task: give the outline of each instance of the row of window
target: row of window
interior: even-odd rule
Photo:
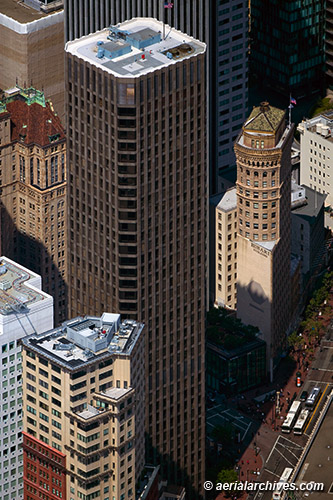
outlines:
[[[263,199],[267,199],[268,197],[268,192],[264,192],[260,193],[255,191],[253,192],[248,191],[250,190],[245,190],[245,196],[250,196],[254,198],[258,199],[261,193]],[[276,197],[277,195],[277,191],[271,191],[270,194],[271,197]],[[242,187],[240,185],[239,187],[239,191],[242,195],[244,191]],[[246,184],[249,185],[251,184]]]

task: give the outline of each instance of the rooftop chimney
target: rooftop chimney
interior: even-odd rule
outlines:
[[[261,112],[265,112],[269,111],[269,102],[265,101],[264,101],[260,103],[260,110]]]

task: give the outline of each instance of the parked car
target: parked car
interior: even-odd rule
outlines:
[[[308,392],[304,390],[301,394],[300,399],[300,401],[304,402],[306,401],[308,396]]]

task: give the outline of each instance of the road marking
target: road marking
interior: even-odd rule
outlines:
[[[294,442],[284,436],[279,436],[282,438],[286,440],[287,441],[288,441],[293,445],[299,448],[303,448],[301,446]]]
[[[283,458],[286,462],[287,462],[294,468],[296,464],[294,464],[287,459],[280,451],[280,450],[276,448],[276,450]],[[296,462],[297,464],[297,461]]]
[[[249,423],[247,429],[246,429],[242,439],[244,442],[247,433],[250,427],[251,427],[251,423]]]
[[[316,412],[323,397],[326,391],[329,386],[328,382],[321,396],[313,413],[304,431],[305,432],[306,432]]]
[[[326,369],[316,368],[315,372],[316,371],[320,371],[329,372],[333,372],[333,369]]]
[[[277,474],[273,472],[266,468],[264,470],[277,477],[280,479],[280,476]]]
[[[275,449],[275,448],[278,443],[280,436],[278,436],[269,455],[266,461],[266,463],[268,463],[272,454]]]

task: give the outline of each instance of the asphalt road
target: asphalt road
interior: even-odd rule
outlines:
[[[280,433],[277,438],[271,451],[266,460],[260,477],[260,481],[278,481],[283,473],[284,469],[288,467],[295,468],[302,452],[306,445],[317,421],[325,402],[333,387],[333,320],[316,354],[316,358],[313,362],[303,385],[301,389],[310,392],[313,387],[320,386],[322,390],[322,394],[320,399],[311,416],[303,435],[296,437],[293,433],[287,434]],[[333,403],[331,410],[332,418],[328,418],[326,426],[326,417],[322,426],[324,430],[321,434],[320,442],[309,454],[309,460],[303,478],[304,481],[316,481],[314,472],[319,468],[328,475],[325,482],[333,481],[333,440],[332,442],[332,454],[323,453],[324,451],[329,452],[330,448],[325,449],[325,446],[330,445],[324,436],[325,432],[329,432],[329,439],[333,439]],[[325,495],[317,492],[298,494],[297,499],[304,499],[309,497],[314,500],[321,499],[325,500]],[[255,500],[272,500],[272,492],[265,492],[258,492],[254,497]],[[320,462],[324,460],[325,455],[332,457],[329,459],[325,458],[325,470],[320,466]],[[332,458],[332,462],[328,464],[326,463]]]

